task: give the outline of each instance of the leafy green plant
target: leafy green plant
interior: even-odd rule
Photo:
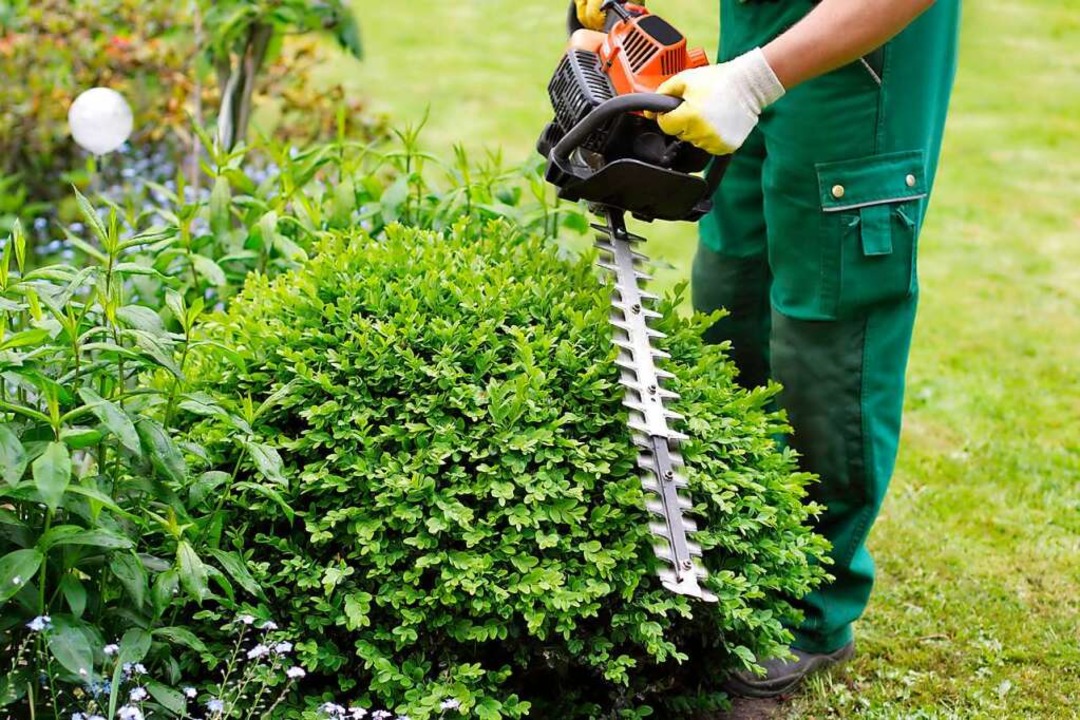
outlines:
[[[116,212],[103,219],[80,194],[76,198],[94,238],[93,262],[80,269],[64,265],[27,269],[27,245],[19,225],[0,253],[0,585],[0,655],[13,661],[0,669],[0,705],[59,713],[72,702],[70,688],[102,681],[93,670],[101,665],[107,638],[121,638],[120,655],[129,664],[153,656],[171,678],[181,669],[171,651],[177,644],[204,651],[202,643],[177,621],[186,603],[233,596],[233,582],[250,589],[243,563],[231,553],[219,552],[203,561],[188,532],[187,510],[175,490],[191,480],[183,450],[198,455],[198,448],[181,448],[168,428],[170,413],[186,401],[181,392],[193,325],[203,309],[199,300],[188,306],[180,295],[170,292],[161,310],[130,302],[130,284],[134,279],[158,274],[133,259],[149,243],[165,249],[172,241],[152,234],[121,239]],[[155,372],[165,378],[157,389],[144,381]]]
[[[696,605],[662,590],[655,578],[644,507],[607,329],[607,292],[586,261],[565,261],[538,235],[520,233],[504,222],[463,218],[437,233],[389,225],[376,237],[354,227],[329,230],[303,267],[273,279],[255,274],[227,312],[205,323],[200,333],[228,353],[203,345],[187,361],[207,401],[187,437],[207,453],[207,472],[220,474],[221,545],[243,555],[277,616],[320,643],[299,643],[299,656],[309,673],[300,688],[309,696],[333,698],[352,693],[364,704],[387,704],[417,720],[437,716],[448,700],[478,717],[645,717],[650,706],[711,707],[722,701],[714,683],[726,670],[778,653],[790,638],[781,623],[795,615],[786,598],[804,593],[820,580],[823,543],[804,526],[814,507],[801,503],[806,479],[772,439],[784,429],[782,418],[766,409],[774,390],[741,390],[721,349],[703,344],[699,334],[715,318],[681,319],[672,300],[659,307],[691,441],[684,448],[716,605]],[[250,432],[278,453],[271,473],[243,441]],[[431,219],[422,195],[403,216]]]

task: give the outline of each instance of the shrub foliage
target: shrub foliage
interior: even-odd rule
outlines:
[[[215,494],[230,516],[221,543],[244,554],[275,615],[315,641],[298,646],[309,672],[303,691],[389,705],[418,719],[438,715],[441,702],[455,700],[477,717],[642,717],[660,694],[683,708],[716,699],[706,678],[780,651],[788,638],[780,623],[795,614],[785,597],[803,594],[820,579],[823,542],[804,527],[812,507],[801,502],[806,479],[772,438],[783,430],[782,418],[767,409],[773,391],[739,389],[722,348],[702,344],[700,333],[709,320],[679,317],[674,298],[659,308],[691,440],[684,448],[716,605],[697,604],[665,592],[654,578],[646,514],[624,416],[607,321],[607,291],[586,261],[565,260],[540,240],[517,233],[503,222],[461,221],[443,233],[391,226],[378,240],[348,229],[332,233],[304,267],[271,280],[254,275],[228,310],[203,328],[214,342],[192,352],[191,375],[225,410],[193,422],[189,439],[209,452],[211,468],[230,477]],[[245,450],[237,435],[251,432],[276,448],[283,464],[267,473],[266,458]],[[252,420],[243,428],[221,419],[236,415]]]

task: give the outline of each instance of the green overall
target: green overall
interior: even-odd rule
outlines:
[[[693,266],[693,303],[702,312],[724,307],[731,313],[707,332],[710,342],[730,340],[742,383],[752,387],[773,378],[783,385],[780,401],[794,430],[789,443],[800,453],[802,468],[821,476],[810,497],[826,506],[816,529],[831,541],[835,581],[800,601],[806,619],[795,631],[795,647],[811,652],[832,652],[852,640],[852,624],[866,608],[875,571],[865,543],[893,472],[899,438],[905,372],[917,302],[916,247],[936,169],[955,66],[960,0],[940,0],[884,47],[861,60],[796,87],[763,113],[758,127],[734,157],[716,197],[715,210],[701,222],[700,244]],[[811,0],[760,2],[721,1],[721,61],[763,45],[813,9]]]

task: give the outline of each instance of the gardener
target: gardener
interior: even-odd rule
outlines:
[[[693,270],[693,301],[699,311],[725,308],[731,313],[708,331],[710,341],[730,340],[743,385],[756,387],[775,377],[784,387],[780,400],[795,431],[790,443],[801,455],[803,468],[822,477],[810,492],[826,508],[816,528],[833,543],[832,583],[800,601],[806,620],[794,630],[793,659],[764,662],[765,676],[742,672],[730,679],[731,690],[744,695],[768,698],[791,690],[807,673],[850,658],[854,650],[852,624],[864,612],[875,570],[864,541],[882,503],[897,454],[905,371],[917,301],[916,247],[935,173],[956,57],[959,0],[784,0],[722,0],[721,64],[680,73],[659,90],[685,99],[683,105],[658,119],[663,130],[718,155],[734,153],[711,214],[701,222],[700,243]],[[594,29],[603,24],[602,0],[576,0],[581,23]]]

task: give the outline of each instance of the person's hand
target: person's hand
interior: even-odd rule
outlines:
[[[660,86],[656,92],[682,98],[684,102],[676,110],[655,116],[661,129],[666,133],[688,142],[714,155],[728,155],[740,147],[757,124],[760,112],[786,92],[759,48],[725,63],[688,70],[674,76]]]
[[[585,28],[592,30],[603,30],[606,18],[606,13],[600,9],[605,0],[575,0],[578,20]]]

